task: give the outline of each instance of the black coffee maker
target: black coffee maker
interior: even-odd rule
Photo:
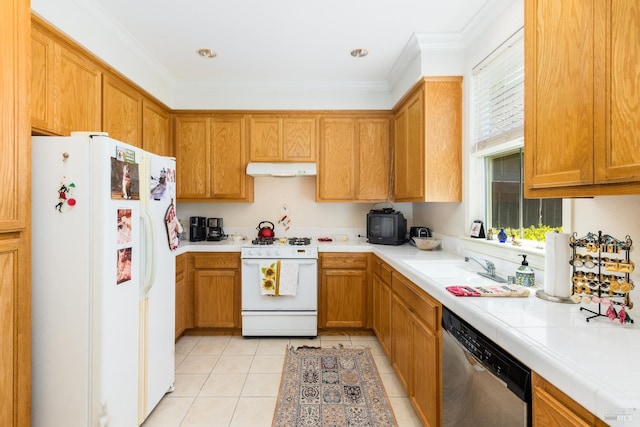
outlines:
[[[223,230],[222,226],[223,222],[222,218],[207,218],[207,241],[219,241],[226,237]]]
[[[204,241],[206,237],[206,217],[190,217],[190,235],[189,240],[193,242]]]

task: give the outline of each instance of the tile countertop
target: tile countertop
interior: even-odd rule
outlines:
[[[365,242],[350,240],[319,244],[319,252],[373,252],[386,262],[495,342],[610,425],[623,427],[640,426],[640,363],[640,320],[635,309],[631,314],[636,323],[622,325],[605,317],[593,319],[588,324],[578,305],[549,302],[534,296],[536,287],[528,298],[455,297],[444,288],[449,285],[468,284],[450,274],[448,278],[421,271],[421,263],[432,269],[436,266],[453,265],[468,272],[479,272],[479,265],[465,264],[461,256],[441,250],[421,251],[409,245],[396,246],[372,245]],[[197,242],[180,247],[177,252],[238,251],[243,242]],[[474,284],[496,284],[479,276],[472,279]]]

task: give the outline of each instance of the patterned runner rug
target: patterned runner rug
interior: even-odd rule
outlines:
[[[290,347],[287,352],[272,426],[277,427],[320,426],[324,427],[361,426],[397,426],[390,404],[369,349],[365,348],[322,348],[300,347],[296,349]]]

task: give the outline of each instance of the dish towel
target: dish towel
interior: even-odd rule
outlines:
[[[259,267],[260,277],[261,295],[272,296],[295,296],[297,291],[298,277],[298,263],[294,261],[279,261],[267,261],[261,262]]]

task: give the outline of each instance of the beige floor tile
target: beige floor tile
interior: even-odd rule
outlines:
[[[380,374],[385,373],[390,374],[394,374],[394,371],[391,364],[388,359],[385,355],[373,355],[373,358],[377,369]]]
[[[211,374],[204,384],[200,392],[199,396],[230,396],[239,397],[247,377],[247,374]]]
[[[176,368],[175,373],[190,373],[192,374],[201,373],[209,374],[213,369],[219,357],[219,356],[199,356],[187,355],[184,359],[180,365]]]
[[[175,343],[175,355],[187,355],[193,348],[197,344],[201,337],[197,336],[183,336]]]
[[[207,374],[181,374],[175,373],[175,390],[171,393],[171,397],[193,397],[197,396],[204,383],[207,378]]]
[[[249,374],[241,393],[241,397],[277,397],[279,387],[281,378],[281,373],[276,374]]]
[[[249,372],[250,373],[261,373],[280,374],[282,373],[285,355],[283,354],[281,355],[258,355],[254,356]]]
[[[231,355],[251,355],[255,354],[259,341],[258,339],[250,339],[238,337],[232,337],[222,354],[226,356]]]
[[[174,359],[174,366],[177,367],[179,366],[186,356],[187,355],[181,355],[175,354]]]
[[[371,341],[376,342],[378,341],[376,336],[374,335],[351,335],[350,337],[352,341]]]
[[[255,355],[284,355],[289,344],[289,339],[274,338],[260,339]]]
[[[321,339],[321,346],[324,348],[330,348],[334,347],[337,348],[341,346],[346,347],[352,347],[351,341],[349,337],[326,337],[322,336]]]
[[[241,397],[238,402],[230,427],[269,427],[271,426],[276,403],[276,397]]]
[[[193,348],[190,353],[192,355],[221,355],[229,342],[231,338],[230,336],[203,336]]]
[[[312,338],[300,338],[290,339],[290,343],[289,345],[294,348],[295,348],[303,346],[314,347],[319,347],[321,346],[321,342],[320,337],[314,337]]]
[[[395,374],[387,373],[381,373],[380,376],[384,386],[388,397],[407,397],[405,392]]]
[[[237,397],[200,397],[195,399],[184,420],[180,427],[228,427],[233,416],[238,399]]]
[[[142,427],[179,427],[182,421],[187,413],[195,398],[187,397],[180,398],[172,397],[170,398],[163,398],[142,425]]]
[[[352,336],[351,342],[354,347],[362,347],[370,349],[372,355],[385,355],[381,345],[377,341],[365,340],[354,340]]]
[[[419,419],[408,398],[403,398],[398,397],[389,399],[398,425],[400,427],[422,427],[422,424]]]
[[[226,355],[222,355],[219,359],[214,368],[212,372],[218,374],[227,374],[248,373],[253,359],[253,355],[232,355],[230,356]]]

